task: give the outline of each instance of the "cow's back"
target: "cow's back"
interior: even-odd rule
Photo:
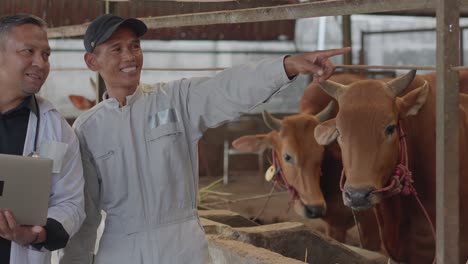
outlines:
[[[301,113],[316,114],[326,107],[328,103],[332,100],[332,97],[322,90],[318,84],[314,81],[309,84],[305,90],[300,102],[299,112]],[[346,85],[356,81],[366,79],[364,76],[356,74],[334,74],[329,79],[335,82],[341,83]],[[336,115],[337,109],[335,113]]]

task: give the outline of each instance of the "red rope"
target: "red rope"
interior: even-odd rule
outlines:
[[[274,180],[277,185],[284,189],[286,189],[289,191],[291,199],[289,203],[291,206],[291,203],[295,200],[299,200],[299,196],[297,190],[292,186],[288,183],[285,177],[280,163],[276,155],[276,151],[273,150],[272,153],[273,165],[275,168]]]

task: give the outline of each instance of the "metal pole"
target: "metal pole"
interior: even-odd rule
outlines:
[[[322,50],[325,49],[326,33],[326,23],[327,17],[320,17],[319,20],[318,31],[317,44],[317,48],[318,50]]]
[[[437,137],[436,144],[436,259],[439,264],[459,264],[459,229],[460,225],[459,216],[459,111],[458,103],[459,95],[458,73],[450,68],[459,65],[459,36],[459,0],[439,0],[436,7],[437,15],[437,87],[436,110],[436,133]]]
[[[365,57],[366,59],[365,52],[366,52],[365,47],[365,40],[366,32],[361,32],[361,36],[360,39],[361,45],[359,53],[359,64],[361,65],[365,65],[366,63]],[[362,69],[360,72],[361,75],[366,75],[367,71],[368,70]]]
[[[342,30],[343,40],[342,38],[343,47],[352,47],[352,38],[351,19],[351,15],[346,15],[342,16]],[[348,65],[352,65],[352,53],[348,53],[344,55],[343,56],[343,64]],[[350,71],[349,69],[345,69],[344,73],[349,73]]]

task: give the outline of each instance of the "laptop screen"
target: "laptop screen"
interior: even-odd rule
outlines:
[[[28,157],[12,155],[0,154],[0,208],[5,208],[10,210],[13,214],[18,224],[23,225],[39,225],[43,226],[46,222],[52,172],[53,161],[49,159]]]

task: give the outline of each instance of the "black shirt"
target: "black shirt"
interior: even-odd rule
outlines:
[[[0,113],[0,153],[4,154],[21,155],[23,154],[24,143],[26,135],[30,112],[31,110],[30,104],[32,103],[31,96],[29,96],[17,107],[4,113]]]
[[[32,111],[37,115],[39,111],[36,107],[35,100],[32,99],[32,96],[27,96],[20,105],[13,109],[3,113],[0,113],[0,153],[4,154],[19,155],[23,155],[24,144],[27,132],[30,113]],[[62,248],[67,244],[69,238],[68,234],[60,223],[54,219],[48,218],[45,228],[47,233],[47,239],[45,243],[38,244],[33,246],[39,249],[43,246],[50,250]],[[11,241],[4,239],[0,237],[0,263],[9,263],[11,247]]]

